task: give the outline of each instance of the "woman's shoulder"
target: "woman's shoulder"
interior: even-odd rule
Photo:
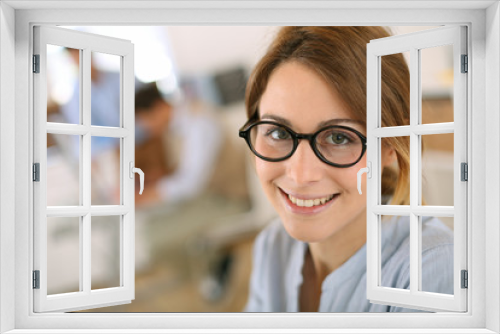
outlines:
[[[252,275],[250,282],[250,296],[245,310],[251,312],[286,311],[289,299],[288,282],[295,279],[297,271],[293,270],[300,259],[296,256],[301,249],[301,242],[291,238],[286,231],[281,223],[280,219],[275,219],[268,224],[259,234],[254,242],[253,251]]]
[[[423,252],[437,248],[453,246],[453,230],[440,219],[435,217],[422,217],[421,225],[421,236],[422,244],[421,248]],[[392,244],[394,251],[409,251],[410,235],[410,219],[406,216],[398,217],[384,224],[383,235],[383,243]]]
[[[448,293],[453,281],[453,231],[440,219],[433,217],[422,217],[421,230],[421,249],[422,275],[423,291],[431,292]],[[387,244],[382,246],[385,251],[383,253],[383,270],[387,275],[387,286],[403,288],[409,288],[410,264],[410,248],[409,217],[400,217],[386,224],[385,229],[386,234],[384,239]],[[436,276],[435,273],[441,273]]]
[[[432,217],[422,217],[422,247],[424,251],[430,249],[437,247],[448,246],[452,246],[454,242],[453,237],[453,230],[442,220],[438,218]]]
[[[302,242],[293,238],[288,234],[279,218],[278,218],[271,221],[259,234],[256,238],[254,245],[253,254],[254,260],[261,265],[265,265],[266,263],[272,266],[280,265],[287,266],[293,261],[292,254],[296,254],[302,250],[303,248]]]
[[[255,242],[256,247],[263,249],[272,249],[276,251],[280,250],[285,251],[292,248],[297,241],[289,236],[279,218],[276,218],[269,222],[269,223],[258,235]]]

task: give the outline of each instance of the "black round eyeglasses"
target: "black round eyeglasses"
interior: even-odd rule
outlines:
[[[265,161],[276,162],[282,161],[292,156],[298,147],[299,140],[304,139],[308,140],[313,151],[319,159],[329,165],[340,168],[346,168],[355,165],[362,157],[366,150],[366,137],[362,134],[354,129],[345,126],[335,125],[325,127],[312,134],[296,133],[287,126],[271,121],[259,121],[245,124],[239,131],[239,136],[245,139],[249,147],[254,154]]]

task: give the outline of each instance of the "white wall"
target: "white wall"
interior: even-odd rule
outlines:
[[[487,175],[486,188],[486,217],[491,222],[495,222],[486,225],[486,255],[496,259],[493,266],[486,266],[485,284],[486,290],[486,305],[492,305],[493,307],[486,307],[486,327],[496,332],[500,332],[500,310],[498,302],[500,299],[500,288],[499,284],[500,272],[500,248],[497,240],[500,233],[499,223],[500,219],[499,203],[500,201],[499,195],[500,183],[498,169],[500,159],[498,150],[489,150],[488,147],[496,147],[500,141],[499,129],[500,119],[498,111],[500,107],[500,99],[498,93],[498,81],[492,80],[492,76],[486,76],[486,87],[490,88],[486,92],[486,141],[493,143],[490,145],[486,144],[486,150],[485,175]],[[490,73],[494,73],[494,77],[500,77],[500,68],[499,64],[500,48],[500,28],[499,24],[500,8],[499,4],[496,3],[487,9],[486,24],[487,35],[486,44],[486,71]],[[478,164],[478,168],[483,167]]]
[[[15,48],[15,13],[13,9],[4,3],[0,2],[0,58],[0,174],[0,289],[1,293],[0,300],[0,333],[14,328],[14,303],[15,299],[14,290],[15,283],[14,278],[14,244],[13,240],[15,215],[14,195],[15,191],[14,172],[15,152],[13,143],[14,135],[14,97],[15,93],[13,84],[15,64],[14,52]]]
[[[245,66],[249,72],[264,53],[279,27],[275,26],[170,26],[165,28],[168,39],[169,48],[172,53],[179,74],[209,74],[221,69],[239,65]],[[448,96],[451,88],[435,79],[434,75],[443,71],[450,66],[449,60],[442,54],[444,50],[436,47],[427,51],[427,57],[434,61],[428,61],[422,64],[424,70],[423,77],[423,91],[424,95],[441,96]],[[406,34],[429,29],[437,28],[437,26],[396,26],[390,28],[394,34]]]
[[[217,70],[222,69],[236,65],[242,65],[250,69],[264,53],[275,33],[277,27],[255,26],[171,26],[165,28],[170,41],[170,45],[179,74],[201,74],[212,73]]]

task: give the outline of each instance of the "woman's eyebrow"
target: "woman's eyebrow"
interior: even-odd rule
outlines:
[[[347,123],[362,126],[366,125],[365,124],[365,123],[361,121],[353,119],[342,119],[338,118],[340,119],[330,119],[332,120],[323,121],[318,124],[318,128],[327,127],[325,126],[343,124]],[[261,119],[270,119],[280,123],[289,127],[293,127],[292,126],[291,122],[286,119],[279,116],[274,115],[270,114],[265,114],[261,116]]]
[[[291,122],[286,119],[279,116],[274,115],[270,114],[263,114],[261,117],[261,119],[270,119],[280,123],[281,124],[285,125],[289,127],[293,126],[289,123]]]
[[[318,126],[320,128],[331,125],[345,124],[346,123],[362,126],[365,126],[365,123],[361,121],[353,119],[332,119],[330,120],[324,121],[319,123]]]

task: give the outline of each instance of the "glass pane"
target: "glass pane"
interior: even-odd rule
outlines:
[[[116,205],[120,204],[120,138],[101,137],[93,136],[91,140],[92,162],[91,179],[92,199],[91,201],[92,205]]]
[[[421,245],[422,263],[421,271],[422,271],[421,291],[449,294],[453,294],[454,278],[453,272],[454,270],[454,260],[453,245],[454,241],[453,234],[454,222],[453,217],[419,217],[420,221],[422,246]]]
[[[50,122],[80,124],[80,113],[79,109],[80,101],[79,73],[80,57],[80,50],[51,45],[47,45],[47,120]]]
[[[385,215],[380,216],[381,232],[381,279],[380,286],[403,289],[410,289],[410,275],[409,271],[410,261],[410,220],[409,216],[392,216]]]
[[[47,217],[47,294],[54,294],[74,292],[80,291],[79,271],[80,265],[80,217]]]
[[[454,206],[454,161],[453,146],[454,134],[439,134],[437,135],[427,135],[421,136],[422,148],[422,163],[421,176],[423,205]]]
[[[453,68],[453,45],[446,45],[437,47],[424,49],[420,50],[421,77],[422,111],[421,124],[452,122],[454,121],[453,112],[453,79],[454,75]]]
[[[121,56],[92,52],[91,65],[91,125],[103,126],[120,127],[120,80]]]
[[[408,66],[410,62],[410,51],[401,53],[383,56],[381,58],[381,79],[382,83],[381,90],[381,127],[394,126],[402,126],[410,124],[410,78]]]
[[[92,289],[100,289],[120,286],[120,220],[121,216],[105,216],[101,217],[93,216],[91,219],[91,246],[92,278],[91,283]]]
[[[400,137],[393,137],[381,138],[381,146],[382,150],[381,167],[385,166],[384,168],[380,168],[381,176],[381,205],[409,205],[410,177],[410,136],[402,136]],[[391,147],[399,147],[400,149],[401,158],[390,161],[391,157],[386,152]]]
[[[81,136],[73,135],[47,134],[47,206],[63,206],[80,205],[80,187],[79,183],[80,177],[80,142]]]

